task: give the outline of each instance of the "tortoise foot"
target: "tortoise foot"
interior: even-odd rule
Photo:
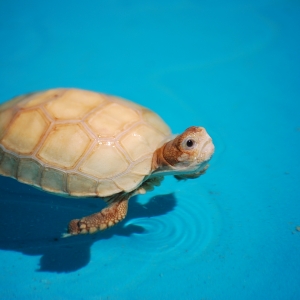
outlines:
[[[128,205],[128,199],[127,199],[116,202],[113,203],[99,212],[83,218],[79,220],[80,219],[75,219],[70,222],[68,226],[68,234],[64,235],[67,236],[81,234],[94,233],[100,230],[103,230],[116,224],[125,218],[127,213]]]

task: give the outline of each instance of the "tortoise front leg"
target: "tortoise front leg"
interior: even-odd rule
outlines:
[[[64,236],[75,235],[80,234],[93,233],[100,230],[103,230],[114,225],[125,218],[127,213],[128,208],[128,204],[129,196],[120,200],[116,201],[112,203],[107,207],[103,209],[99,212],[85,217],[81,219],[75,219],[70,222],[68,226],[68,233]]]

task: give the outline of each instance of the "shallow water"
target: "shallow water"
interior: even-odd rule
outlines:
[[[177,134],[192,125],[204,126],[213,138],[216,150],[207,173],[199,179],[180,182],[173,178],[166,178],[161,186],[150,193],[130,199],[129,213],[125,221],[108,230],[97,234],[62,239],[61,235],[70,219],[87,215],[103,208],[105,203],[92,199],[67,199],[47,194],[8,178],[0,177],[0,216],[2,223],[0,234],[0,299],[146,299],[300,299],[300,232],[296,229],[300,224],[300,158],[300,104],[299,24],[300,7],[298,1],[232,1],[228,2],[172,1],[131,1],[87,2],[72,1],[44,3],[33,0],[29,2],[13,1],[1,4],[0,17],[0,76],[1,82],[0,103],[19,94],[56,87],[77,87],[118,95],[135,101],[158,112]]]

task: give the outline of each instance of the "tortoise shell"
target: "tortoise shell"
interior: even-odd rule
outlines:
[[[93,196],[106,197],[123,191],[128,192],[136,189],[151,171],[151,162],[154,151],[170,138],[171,132],[169,128],[157,114],[143,107],[126,100],[113,96],[77,89],[53,89],[45,92],[41,92],[18,97],[0,106],[0,174],[18,179],[20,181],[51,192],[76,196]]]

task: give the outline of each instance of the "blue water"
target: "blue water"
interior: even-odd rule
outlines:
[[[170,176],[156,191],[131,199],[128,216],[125,221],[111,229],[98,234],[64,239],[59,238],[70,219],[87,215],[101,209],[105,203],[92,199],[67,199],[44,193],[5,177],[0,177],[0,299],[300,299],[300,232],[295,229],[300,223],[300,23],[300,3],[296,1],[155,1],[55,1],[12,1],[0,2],[0,102],[19,94],[56,87],[76,87],[118,95],[135,101],[158,112],[177,134],[192,125],[203,125],[213,138],[217,150],[207,174],[196,180],[178,182]]]

